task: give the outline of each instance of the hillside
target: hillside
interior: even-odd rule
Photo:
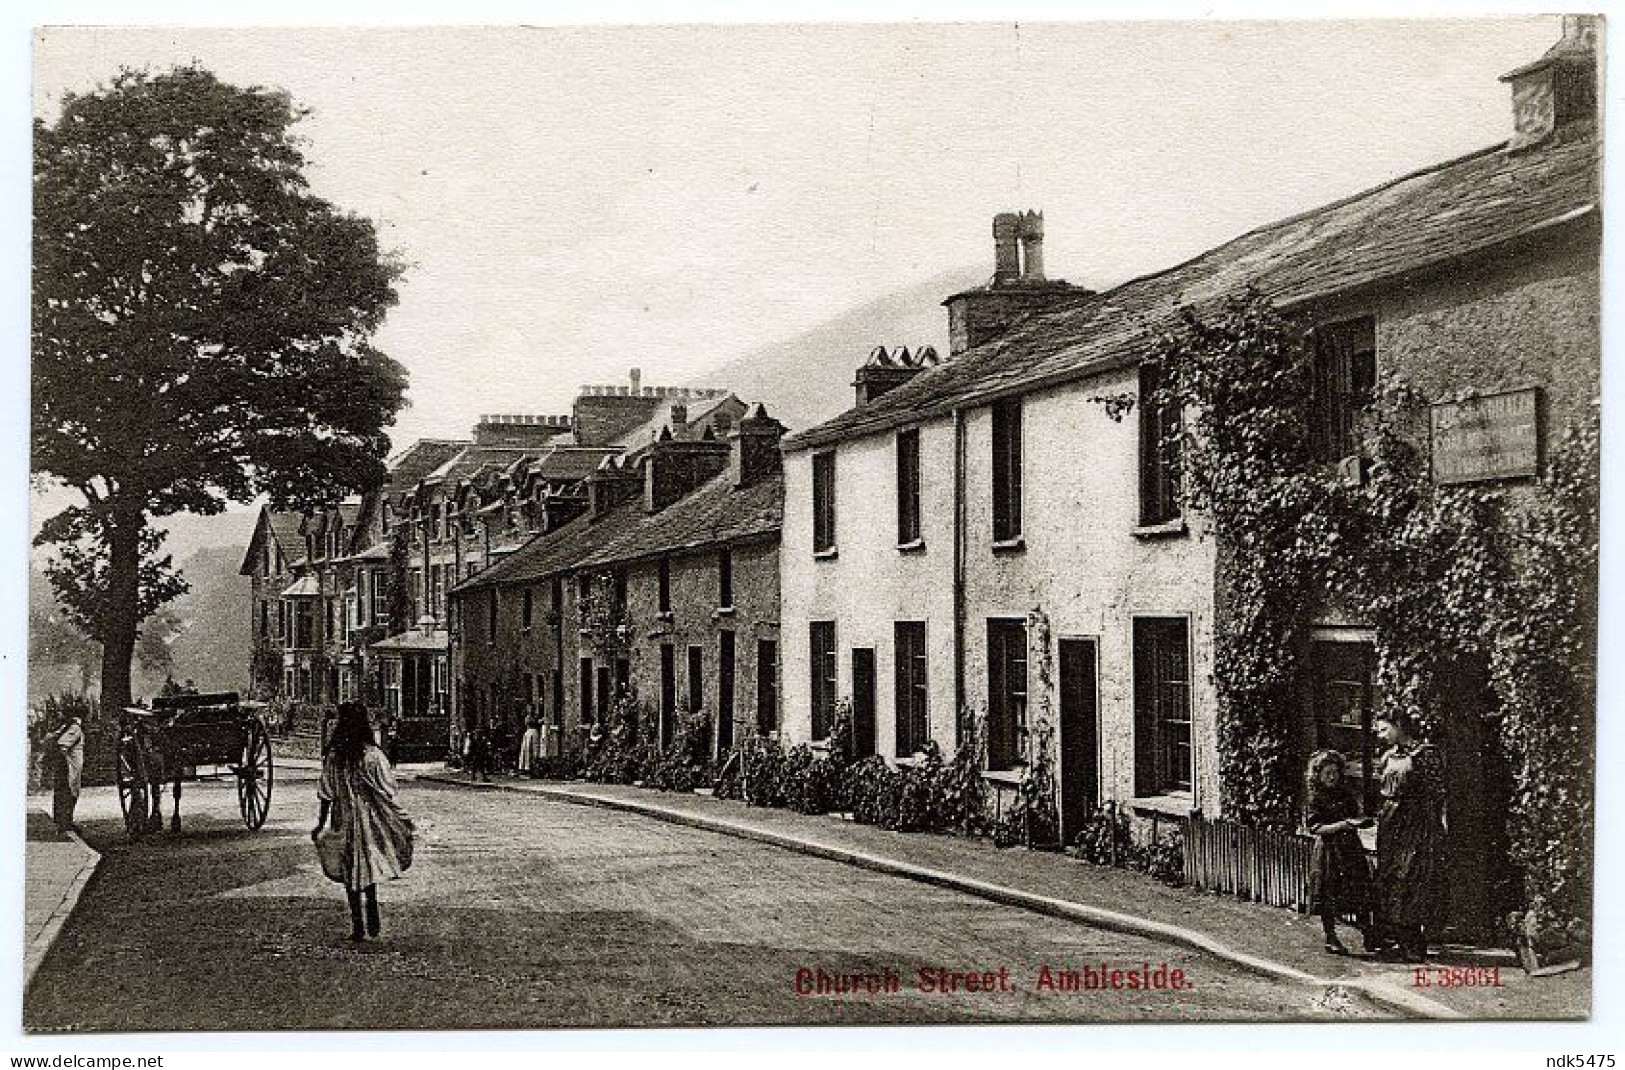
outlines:
[[[246,683],[249,653],[247,580],[237,575],[241,547],[221,546],[197,549],[179,565],[191,589],[142,626],[144,631],[154,632],[168,653],[168,665],[136,663],[131,680],[136,697],[151,696],[169,672],[178,680],[191,679],[203,690],[240,690]],[[55,602],[43,572],[36,566],[30,572],[28,702],[35,706],[50,692],[99,688],[100,651],[69,626]]]
[[[793,430],[803,430],[852,407],[854,372],[876,345],[917,347],[930,344],[947,357],[947,314],[940,302],[950,294],[987,281],[988,269],[963,267],[891,293],[837,315],[817,327],[723,365],[704,377],[703,385],[728,388],[745,401],[764,401],[771,414]]]

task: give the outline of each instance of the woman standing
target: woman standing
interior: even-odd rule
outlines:
[[[541,751],[541,734],[538,720],[533,715],[526,718],[526,729],[521,742],[518,758],[518,775],[533,778],[540,775]]]
[[[359,702],[340,703],[319,783],[320,813],[312,835],[326,875],[346,888],[352,926],[350,940],[378,937],[381,925],[376,895],[378,881],[397,878],[412,864],[413,823],[396,802],[396,787],[390,764],[375,743],[367,711]]]
[[[1387,747],[1376,765],[1383,801],[1378,827],[1377,846],[1378,913],[1384,941],[1380,957],[1418,964],[1426,960],[1427,928],[1442,904],[1445,847],[1444,794],[1444,760],[1438,748],[1417,738],[1417,724],[1408,714],[1398,711],[1378,715],[1373,724],[1378,737]]]

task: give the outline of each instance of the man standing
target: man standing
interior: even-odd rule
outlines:
[[[74,813],[80,792],[84,757],[85,738],[80,715],[76,712],[69,712],[65,723],[54,736],[52,756],[54,760],[53,820],[60,832],[78,831],[74,821]]]

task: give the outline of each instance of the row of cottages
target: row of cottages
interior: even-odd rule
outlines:
[[[487,725],[511,743],[532,717],[543,727],[546,756],[579,755],[592,726],[607,728],[618,700],[639,704],[662,744],[670,744],[684,713],[705,724],[713,753],[725,753],[745,733],[777,731],[779,566],[778,541],[783,499],[779,446],[784,428],[757,404],[725,428],[680,417],[665,424],[649,444],[604,460],[586,481],[587,506],[582,516],[535,536],[503,560],[453,588],[452,660],[462,700],[456,731]]]
[[[856,408],[784,441],[786,506],[781,547],[785,738],[818,741],[830,731],[839,701],[850,701],[860,738],[885,758],[906,759],[932,738],[951,753],[961,709],[985,711],[988,779],[1014,786],[1046,729],[1057,733],[1059,808],[1068,842],[1089,810],[1110,799],[1140,815],[1221,811],[1213,651],[1226,622],[1215,600],[1221,553],[1247,554],[1247,546],[1218,547],[1200,517],[1182,512],[1176,439],[1165,432],[1186,414],[1137,403],[1157,385],[1158,333],[1176,325],[1180,306],[1205,307],[1251,287],[1314,323],[1312,431],[1320,460],[1360,479],[1355,424],[1377,390],[1404,381],[1434,404],[1434,426],[1409,429],[1440,482],[1529,487],[1564,429],[1587,416],[1599,399],[1599,204],[1592,31],[1571,19],[1562,42],[1541,60],[1509,75],[1516,112],[1512,140],[1417,172],[1327,206],[1260,228],[1174,268],[1095,294],[1044,277],[1042,217],[1031,213],[994,219],[995,272],[989,285],[947,298],[952,358],[937,368],[873,365],[860,370]],[[1370,713],[1379,705],[1371,622],[1343,613],[1309,590],[1320,607],[1306,661],[1297,752],[1331,745],[1354,757],[1361,781],[1371,783]],[[1447,720],[1453,856],[1461,865],[1489,867],[1504,799],[1484,800],[1484,688],[1468,688]],[[1467,449],[1439,424],[1447,402],[1466,415]]]
[[[650,440],[669,425],[726,431],[744,413],[744,404],[722,390],[643,386],[635,368],[627,385],[583,386],[569,416],[485,416],[469,439],[421,439],[389,460],[383,485],[331,508],[304,515],[263,509],[240,571],[251,578],[252,693],[295,712],[298,726],[313,730],[335,702],[358,697],[376,706],[392,724],[404,752],[437,758],[447,751],[457,695],[452,685],[446,594],[452,586],[503,558],[527,538],[567,523],[586,509],[585,479],[604,458],[618,456]]]

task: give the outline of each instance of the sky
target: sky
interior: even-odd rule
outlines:
[[[1496,76],[1537,56],[1559,36],[1556,17],[1456,21],[1079,23],[411,29],[43,29],[35,32],[34,114],[51,120],[64,90],[87,91],[123,66],[160,68],[196,60],[229,82],[282,87],[313,113],[301,126],[315,192],[378,223],[384,242],[412,264],[378,343],[411,372],[410,404],[392,433],[397,446],[423,436],[464,436],[480,413],[565,412],[580,384],[620,381],[636,365],[646,384],[681,383],[886,292],[958,267],[991,266],[990,217],[1002,209],[1043,209],[1049,274],[1100,286],[1173,264],[1252,227],[1506,137],[1511,123],[1509,92]]]

